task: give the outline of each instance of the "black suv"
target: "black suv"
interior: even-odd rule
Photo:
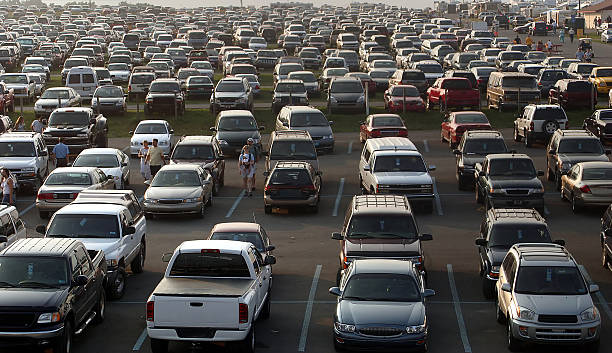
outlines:
[[[213,195],[217,195],[224,184],[225,160],[220,146],[215,136],[183,136],[177,143],[170,156],[170,164],[177,164],[185,163],[194,164],[199,164],[210,173],[213,179]]]
[[[567,174],[573,165],[581,162],[596,161],[609,162],[608,154],[610,154],[610,150],[605,150],[599,138],[587,130],[557,130],[553,135],[550,140],[546,150],[546,159],[547,163],[546,176],[549,181],[555,181],[557,191],[561,189],[561,176]]]
[[[472,130],[464,133],[457,149],[453,150],[456,157],[456,177],[459,190],[465,190],[472,189],[474,185],[474,169],[476,163],[482,163],[487,155],[492,154],[509,152],[501,133],[497,131],[487,130]]]
[[[107,119],[101,114],[96,115],[92,108],[74,107],[68,108],[58,108],[53,111],[49,118],[48,126],[43,131],[43,137],[47,146],[51,152],[60,137],[64,139],[64,143],[69,147],[69,154],[76,155],[85,149],[96,147],[108,147],[108,130]]]
[[[308,105],[309,102],[306,89],[304,84],[301,80],[281,79],[277,83],[274,89],[272,105],[272,110],[275,115],[285,106],[289,105],[293,106],[300,105]]]
[[[534,209],[490,209],[487,213],[480,227],[479,237],[475,241],[479,254],[479,273],[482,280],[482,290],[485,298],[490,299],[495,296],[495,283],[498,279],[500,266],[508,250],[516,243],[552,243],[550,233],[544,218]],[[554,243],[565,245],[564,240],[558,240]]]
[[[475,174],[476,180],[475,191],[477,203],[484,203],[487,209],[494,208],[536,208],[540,213],[544,213],[544,188],[538,177],[544,175],[543,171],[536,171],[532,159],[524,154],[506,153],[508,154],[495,154],[486,156],[482,163],[477,163],[475,167]]]
[[[145,115],[149,115],[155,112],[168,112],[173,114],[175,112],[179,115],[183,115],[185,111],[185,100],[180,83],[177,79],[171,78],[166,79],[158,79],[152,82],[145,99],[145,104],[144,111]]]

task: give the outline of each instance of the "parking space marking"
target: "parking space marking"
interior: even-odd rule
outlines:
[[[132,349],[134,351],[139,351],[141,348],[147,336],[147,331],[145,327],[143,330]]]
[[[352,153],[352,149],[353,141],[350,141],[348,145],[348,147],[347,154],[351,154]]]
[[[225,217],[226,218],[232,217],[231,216],[237,207],[240,202],[243,198],[245,194],[245,190],[242,190],[241,192],[236,199],[232,206],[227,213]]]
[[[466,325],[465,324],[461,309],[459,297],[455,281],[453,271],[452,264],[447,264],[447,272],[453,300],[453,304],[456,315],[457,321],[459,328],[462,342],[464,347],[464,352],[468,353],[472,352],[467,333]]]
[[[340,180],[339,187],[335,202],[333,211],[332,216],[336,217],[338,214],[338,210],[342,196],[344,187],[345,179],[346,178],[341,178]]]
[[[298,348],[298,352],[304,352],[308,333],[309,325],[312,313],[312,309],[320,275],[322,267],[319,263],[316,267],[315,274],[314,274],[308,299],[304,316],[303,324],[300,337]]]
[[[599,292],[594,293],[598,300],[600,305],[603,309],[609,319],[612,319],[612,311],[609,306],[600,290]],[[593,282],[585,267],[582,265],[578,265],[579,268],[581,272],[589,284],[592,284]]]
[[[443,216],[444,215],[439,194],[437,190],[436,181],[435,177],[432,177],[433,187],[434,194],[436,205],[437,211],[439,216]]]
[[[34,203],[31,204],[27,207],[21,211],[19,212],[19,216],[22,216],[27,213],[32,209],[34,208],[36,204]]]
[[[423,140],[424,149],[427,154],[430,150],[429,147],[428,142],[427,140]]]

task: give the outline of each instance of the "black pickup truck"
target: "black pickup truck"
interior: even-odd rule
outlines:
[[[49,118],[48,125],[43,132],[43,137],[48,148],[51,152],[61,136],[64,140],[64,143],[68,146],[70,155],[76,155],[85,149],[96,147],[108,147],[108,128],[107,119],[101,114],[96,115],[92,108],[71,107],[54,109]]]
[[[149,90],[145,99],[145,103],[144,112],[147,116],[157,112],[175,113],[182,116],[185,111],[185,101],[181,86],[178,80],[174,78],[167,78],[163,79],[157,79],[151,83]]]
[[[0,347],[11,347],[29,345],[52,348],[54,353],[69,353],[73,345],[73,336],[82,333],[89,324],[104,321],[105,297],[104,286],[106,270],[106,261],[103,251],[87,251],[82,243],[74,239],[56,238],[30,238],[19,240],[7,248],[0,252]]]

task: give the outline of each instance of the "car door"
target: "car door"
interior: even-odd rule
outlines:
[[[130,164],[130,161],[126,154],[121,151],[117,151],[117,157],[121,167],[122,175],[123,179],[127,181],[129,181]]]
[[[502,311],[506,314],[508,310],[507,310],[512,300],[512,293],[514,282],[514,275],[517,267],[517,263],[512,253],[508,253],[502,263],[499,280],[500,288],[505,283],[509,283],[511,287],[511,292],[506,292],[502,290],[498,290],[498,294],[499,306]]]
[[[120,212],[119,217],[119,221],[122,229],[121,234],[122,237],[121,242],[121,252],[126,258],[126,263],[130,263],[138,253],[139,248],[140,240],[138,233],[126,234],[127,228],[132,226],[135,227],[134,221],[129,210],[125,209]]]
[[[76,321],[78,322],[82,321],[83,318],[86,313],[86,286],[78,286],[74,285],[70,287],[70,295],[73,299],[72,300],[72,306]],[[82,274],[81,267],[81,263],[79,255],[83,256],[83,253],[77,253],[76,249],[69,255],[69,259],[71,271],[71,279],[74,283],[76,277]]]
[[[360,180],[362,184],[361,186],[367,188],[367,185],[365,184],[367,171],[364,170],[365,166],[368,165],[369,160],[371,153],[367,147],[367,142],[362,152],[359,164],[359,168]]]
[[[449,139],[450,139],[450,131],[452,119],[452,117],[450,116],[445,118],[441,124],[441,132],[443,137]]]
[[[612,236],[608,236],[608,234],[612,235],[612,233],[610,233],[610,229],[612,229],[612,206],[609,206],[602,217],[601,224],[601,233],[602,245],[607,254],[612,254]]]
[[[478,249],[481,266],[481,276],[485,276],[487,273],[487,262],[488,264],[487,247],[485,246],[480,246],[479,244]],[[483,239],[488,240],[488,224],[486,219],[481,223],[480,227],[479,238]]]
[[[4,249],[14,242],[16,239],[16,231],[10,216],[9,213],[5,213],[0,216],[0,236],[3,236],[7,238],[7,241],[0,243],[0,250]]]
[[[550,141],[547,147],[545,152],[546,154],[547,170],[556,171],[557,167],[556,162],[557,157],[549,152],[553,151],[556,153],[559,141],[559,136],[555,134],[555,135]]]
[[[198,172],[203,192],[202,198],[206,204],[207,203],[210,202],[209,201],[212,197],[212,190],[213,182],[211,174],[207,171],[201,168],[200,168]]]
[[[272,272],[271,265],[264,265],[264,258],[266,255],[261,253],[253,246],[251,250],[255,256],[260,268],[261,274],[261,280],[262,286],[261,295],[262,293],[261,302],[263,302],[268,294],[269,296],[269,288],[270,290]]]
[[[82,245],[76,248],[76,255],[81,267],[81,275],[87,276],[87,283],[83,286],[82,286],[84,290],[82,303],[84,304],[81,308],[81,319],[84,319],[94,305],[97,298],[95,275],[93,265],[90,260],[85,248]]]

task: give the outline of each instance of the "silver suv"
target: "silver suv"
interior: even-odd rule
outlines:
[[[576,261],[563,246],[554,244],[521,243],[513,246],[503,260],[496,286],[497,291],[496,304],[497,309],[496,317],[498,322],[507,325],[507,343],[510,351],[516,351],[526,342],[536,343],[588,345],[589,351],[596,352],[599,346],[601,320],[599,311],[593,303],[590,294],[599,291],[599,286],[587,283]]]
[[[210,108],[216,112],[232,109],[244,109],[252,111],[253,110],[254,98],[251,87],[247,79],[243,77],[227,77],[229,78],[224,78],[218,82],[210,99]]]
[[[514,140],[519,143],[524,139],[526,147],[531,147],[536,140],[539,140],[547,142],[554,132],[560,129],[569,129],[569,124],[567,116],[563,108],[558,105],[548,105],[530,104],[525,107],[522,114],[514,122]]]

